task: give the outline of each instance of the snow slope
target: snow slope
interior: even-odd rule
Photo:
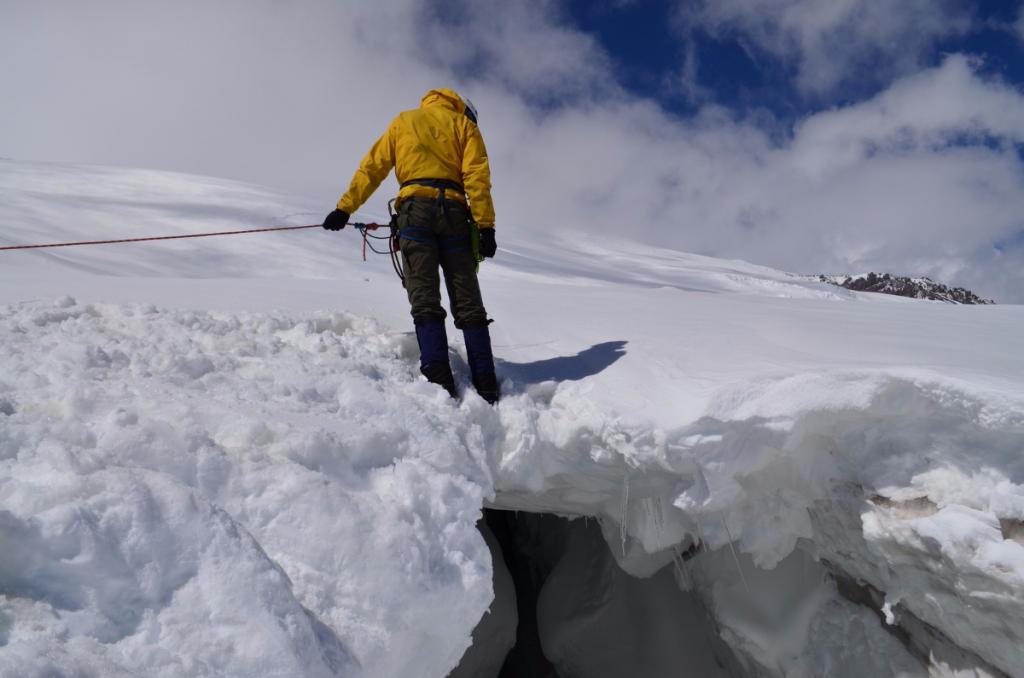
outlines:
[[[527,232],[499,222],[500,254],[481,271],[506,398],[493,409],[471,393],[457,404],[419,378],[404,294],[383,257],[362,263],[356,233],[309,231],[113,246],[0,253],[0,676],[79,670],[85,675],[442,676],[457,664],[492,597],[490,552],[475,527],[482,505],[596,517],[616,559],[627,572],[647,578],[673,562],[675,581],[698,596],[745,673],[763,675],[1024,675],[1024,365],[1019,352],[1024,310],[1016,306],[958,306],[855,293],[751,264],[594,239],[561,224]],[[6,244],[167,234],[318,222],[322,211],[254,186],[166,173],[2,161],[0,165],[0,242]],[[548,655],[571,658],[573,649],[569,617],[548,634]],[[469,382],[460,336],[449,337],[458,381]]]

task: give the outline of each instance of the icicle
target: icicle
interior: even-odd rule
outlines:
[[[622,509],[620,519],[620,533],[622,556],[626,557],[627,527],[629,492],[629,474],[627,472],[624,478],[624,487]]]
[[[722,523],[729,540],[729,546],[740,576],[742,582],[748,594],[751,592],[745,577],[733,543],[733,538],[729,529],[724,514],[722,517]]]
[[[677,583],[683,591],[692,591],[695,587],[695,582],[686,564],[682,550],[678,544],[673,546],[673,562],[677,577]]]
[[[695,517],[694,519],[696,524],[700,546],[703,551],[707,554],[708,550],[707,541],[704,536],[700,520]]]
[[[640,501],[642,520],[637,528],[637,533],[641,535],[641,539],[649,535],[653,535],[654,542],[658,544],[662,543],[661,537],[662,531],[659,518],[660,514],[659,506],[657,497],[644,497]]]
[[[650,519],[651,526],[652,525],[657,544],[661,544],[665,530],[664,523],[664,517],[665,513],[663,503],[660,496],[655,496],[645,500],[645,507]]]

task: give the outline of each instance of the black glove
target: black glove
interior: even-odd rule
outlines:
[[[495,237],[495,229],[491,227],[480,229],[479,250],[480,254],[487,259],[495,256],[497,247]]]
[[[348,212],[340,209],[335,209],[334,211],[327,215],[323,223],[323,228],[332,231],[337,231],[343,229],[348,222],[350,216]]]

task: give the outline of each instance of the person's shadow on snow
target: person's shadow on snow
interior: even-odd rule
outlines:
[[[610,341],[594,345],[572,356],[566,356],[547,359],[526,363],[517,363],[505,361],[500,359],[496,360],[499,378],[507,377],[520,384],[533,384],[548,381],[578,381],[601,372],[625,355],[626,341]]]

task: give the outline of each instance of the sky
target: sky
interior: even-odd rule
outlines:
[[[800,273],[859,273],[871,270],[930,277],[1006,302],[1024,303],[1024,12],[1021,2],[950,0],[400,0],[373,3],[320,0],[93,0],[0,0],[0,157],[167,169],[244,180],[280,189],[331,209],[361,157],[398,111],[416,106],[425,90],[448,85],[473,98],[490,154],[499,231],[515,229],[537,239],[556,230],[584,237],[624,237],[712,256],[743,259]],[[389,180],[366,208],[379,214],[395,187]]]

